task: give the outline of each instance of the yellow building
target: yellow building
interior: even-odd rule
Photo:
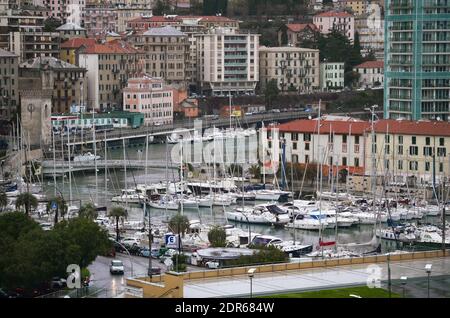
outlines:
[[[76,51],[82,46],[92,45],[96,43],[96,40],[92,38],[73,38],[61,44],[60,53],[60,58],[61,60],[74,65],[79,65],[78,63]]]
[[[362,15],[366,13],[368,4],[368,1],[364,0],[346,0],[345,3],[346,7],[352,10],[356,17],[357,16]]]

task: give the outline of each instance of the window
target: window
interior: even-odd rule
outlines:
[[[416,136],[412,136],[412,144],[415,145],[416,145]]]
[[[412,156],[417,156],[418,154],[418,147],[416,146],[410,146],[410,153],[408,153]]]
[[[403,170],[403,160],[399,160],[398,163],[397,168],[398,166],[398,170]]]
[[[423,155],[426,156],[432,156],[433,154],[433,148],[431,147],[423,147]]]
[[[355,167],[359,167],[360,166],[359,159],[360,158],[354,158],[354,165]]]
[[[426,145],[429,146],[430,144],[430,137],[426,137]]]
[[[403,136],[398,136],[398,144],[403,144]]]
[[[355,136],[355,143],[357,146],[360,142],[360,136]]]
[[[292,133],[291,138],[292,141],[298,141],[298,133]]]
[[[309,163],[309,155],[305,155],[305,163]]]
[[[343,157],[342,160],[342,164],[343,166],[347,166],[347,157]]]
[[[292,163],[298,163],[298,155],[292,155]]]
[[[438,157],[446,157],[446,148],[438,147],[437,149],[437,153]]]
[[[310,143],[305,143],[305,151],[309,151],[310,149]]]
[[[444,165],[441,161],[441,163],[439,163],[439,171],[440,173],[444,172]]]
[[[342,137],[342,141],[343,143],[347,143],[347,135],[343,135]]]
[[[441,146],[441,147],[445,145],[445,139],[443,138],[439,138],[439,146]]]
[[[398,147],[398,155],[403,155],[403,146],[401,145],[399,146]]]
[[[390,154],[390,145],[385,145],[385,154],[388,155]]]
[[[390,167],[390,161],[389,160],[385,160],[385,168],[387,171]]]
[[[409,169],[412,171],[417,171],[418,169],[418,162],[416,161],[410,161],[409,164]]]
[[[311,140],[311,134],[307,133],[303,135],[303,140],[306,142],[310,142]]]
[[[425,162],[425,171],[429,172],[431,167],[431,166],[430,162]]]
[[[297,142],[293,142],[293,150],[297,150]]]

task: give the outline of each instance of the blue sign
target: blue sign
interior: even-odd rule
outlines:
[[[57,208],[58,207],[56,202],[54,201],[52,201],[51,204],[51,208],[52,210],[56,210]]]
[[[169,234],[165,236],[165,244],[167,248],[177,248],[178,246],[178,244],[177,235],[173,235]]]

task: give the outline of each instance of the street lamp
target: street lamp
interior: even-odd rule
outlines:
[[[250,298],[252,298],[253,291],[252,290],[252,280],[254,276],[255,270],[256,272],[256,268],[250,268],[248,271],[248,275],[250,279]]]
[[[428,298],[430,298],[430,279],[432,268],[432,264],[426,264],[425,266],[425,270],[428,276],[428,280],[427,289]]]
[[[403,298],[407,298],[404,296],[406,296],[405,291],[405,287],[407,283],[407,277],[405,276],[403,276],[400,278],[403,289]]]

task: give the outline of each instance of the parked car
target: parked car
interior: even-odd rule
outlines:
[[[120,260],[112,260],[110,266],[110,273],[113,274],[124,274],[124,266],[122,261]]]
[[[61,289],[67,286],[67,280],[59,277],[53,277],[51,282],[50,285],[51,289]]]
[[[130,237],[128,238],[126,238],[122,239],[120,243],[124,244],[125,245],[133,246],[134,245],[138,245],[140,244],[140,240],[136,238]]]
[[[218,263],[220,262],[213,261],[209,261],[205,263],[205,267],[207,267],[209,269],[218,269],[220,264]]]

